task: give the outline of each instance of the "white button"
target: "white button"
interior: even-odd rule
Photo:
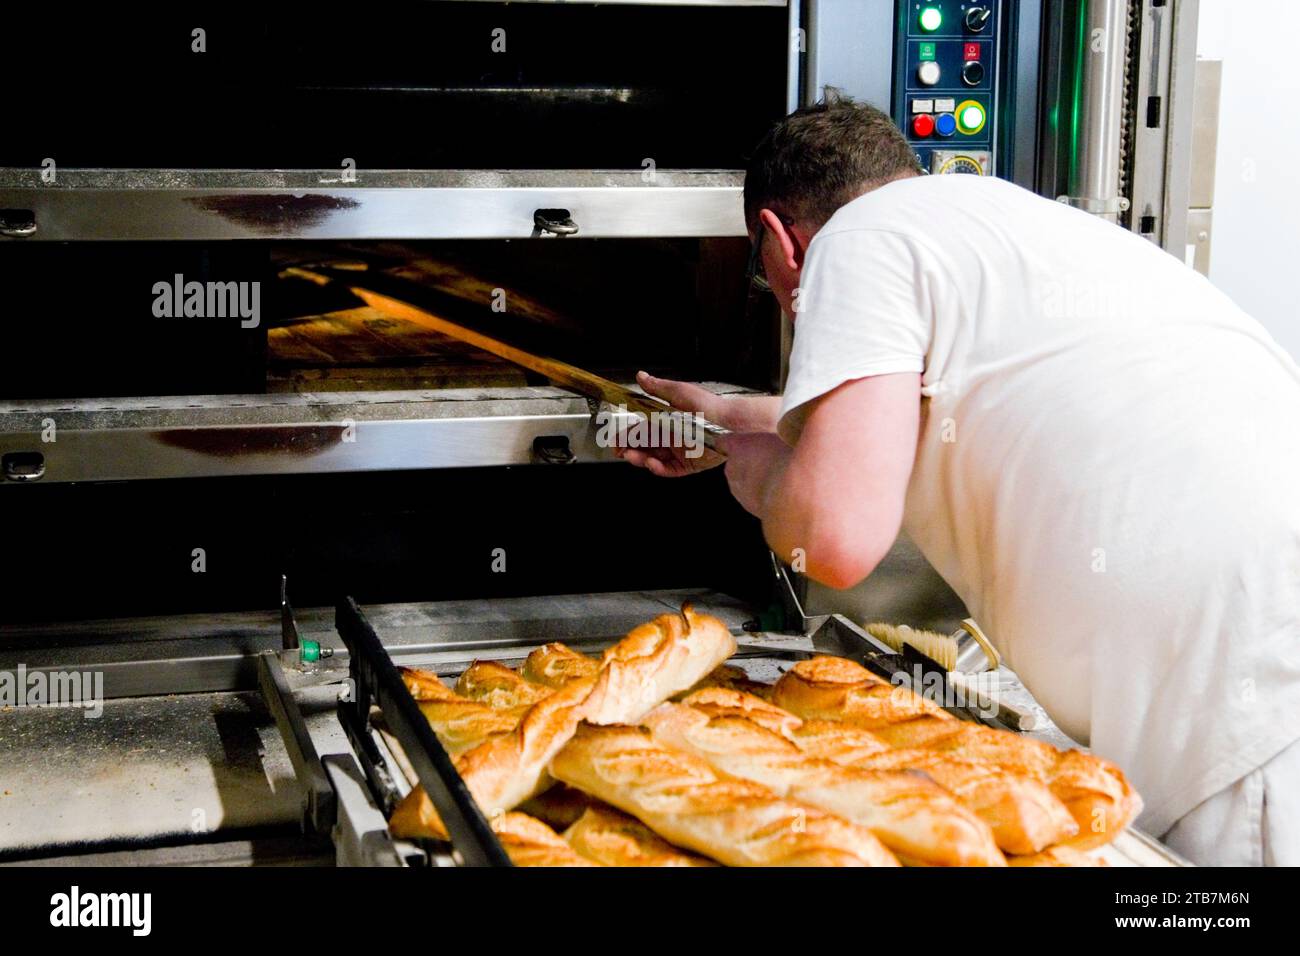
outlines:
[[[941,75],[941,71],[937,62],[933,61],[924,61],[919,66],[917,70],[918,81],[925,86],[931,86],[935,85],[939,82]]]
[[[912,112],[915,114],[929,114],[934,112],[934,101],[926,99],[917,99],[912,101]]]
[[[935,112],[940,113],[950,113],[955,112],[956,103],[955,99],[935,99]]]

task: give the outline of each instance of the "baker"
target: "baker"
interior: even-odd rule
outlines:
[[[1064,731],[1124,768],[1147,802],[1138,824],[1199,864],[1300,865],[1300,369],[1258,323],[1182,262],[1126,230],[996,178],[920,175],[915,155],[887,115],[866,105],[837,101],[800,110],[774,127],[757,147],[745,176],[744,210],[754,249],[753,281],[774,293],[796,330],[783,397],[722,398],[690,384],[638,376],[645,390],[737,431],[722,443],[730,488],[780,556],[802,554],[810,577],[846,589],[870,575],[903,527],[994,639],[1007,660]],[[622,449],[622,457],[661,476],[682,475],[717,462],[663,449]]]

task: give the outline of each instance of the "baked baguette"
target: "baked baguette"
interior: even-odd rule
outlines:
[[[1008,865],[1015,867],[1104,867],[1108,866],[1105,860],[1069,846],[1055,846],[1033,855],[1008,857]]]
[[[786,735],[804,722],[798,716],[771,703],[762,697],[731,687],[712,686],[694,691],[683,698],[682,703],[713,716],[735,716],[744,717],[772,730]]]
[[[442,681],[435,672],[423,669],[403,666],[396,668],[404,684],[416,701],[428,699],[437,700],[445,699],[448,694],[453,693]]]
[[[533,706],[509,733],[500,734],[455,757],[454,765],[481,809],[489,817],[499,816],[547,787],[551,782],[544,769],[551,756],[567,739],[582,718],[585,705],[595,686],[595,677],[571,683]],[[433,804],[421,786],[417,786],[395,807],[388,823],[394,836],[408,838],[432,837],[446,840],[447,832]]]
[[[1143,804],[1123,773],[1111,762],[1076,749],[1062,751],[1046,743],[1006,731],[960,721],[938,724],[925,718],[877,730],[876,734],[892,746],[917,747],[997,766],[1003,770],[1041,782],[1064,804],[1078,826],[1078,834],[1065,842],[1078,849],[1089,849],[1110,842],[1139,815]]]
[[[511,812],[499,816],[490,821],[500,843],[514,865],[522,867],[591,867],[599,864],[576,852],[567,841],[541,821],[519,812]]]
[[[605,652],[597,675],[572,681],[530,707],[514,731],[496,736],[456,757],[456,767],[480,807],[490,815],[510,810],[552,784],[545,768],[584,718],[600,724],[634,721],[668,697],[694,684],[734,652],[736,642],[720,620],[685,608],[681,614],[665,614],[634,629],[628,636]],[[445,839],[446,832],[423,788],[416,788],[396,806],[389,825],[395,835],[409,837],[432,836]]]
[[[989,826],[1000,849],[1009,853],[1031,854],[1078,834],[1078,826],[1065,805],[1043,784],[1028,777],[1011,775],[993,765],[920,749],[891,750],[878,734],[835,721],[817,720],[800,721],[796,715],[754,697],[720,689],[709,689],[687,697],[684,703],[711,716],[744,716],[787,737],[806,754],[847,766],[870,770],[917,770],[926,773]],[[936,727],[951,728],[960,721],[935,721]]]
[[[563,833],[564,839],[581,855],[603,866],[632,867],[700,867],[717,866],[713,861],[680,849],[663,839],[639,821],[605,804],[596,802],[592,804],[576,822]]]
[[[665,614],[633,629],[625,638],[606,650],[602,656],[595,689],[585,719],[596,724],[619,724],[635,721],[660,703],[697,683],[736,651],[736,642],[722,621],[715,617],[699,614],[686,604],[680,614]]]
[[[1066,807],[1079,829],[1068,845],[1083,849],[1100,846],[1114,839],[1141,812],[1142,802],[1119,768],[1101,758],[1078,750],[1062,751],[1046,743],[999,729],[958,720],[906,688],[893,687],[850,660],[823,657],[799,662],[774,685],[773,702],[803,717],[837,719],[871,732],[893,748],[919,748],[942,752],[966,761],[990,764],[1043,785]],[[882,686],[893,692],[889,705],[878,705]]]
[[[512,711],[530,706],[552,693],[554,689],[528,680],[508,667],[496,661],[475,661],[460,675],[454,690],[463,697],[489,706],[498,710]]]
[[[444,747],[452,755],[471,749],[493,736],[513,730],[522,715],[522,711],[504,712],[461,696],[445,686],[435,673],[401,667],[400,672],[404,682],[413,695],[423,715]]]
[[[737,866],[893,866],[898,862],[868,829],[783,798],[752,782],[727,778],[702,759],[664,745],[643,728],[626,726],[599,726],[583,723],[570,741],[556,754],[550,769],[555,778],[586,791],[632,815],[670,841],[726,864]]]
[[[780,796],[817,807],[869,828],[904,864],[942,866],[1000,866],[1006,864],[987,825],[926,776],[905,771],[873,771],[847,767],[804,754],[792,741],[741,717],[711,717],[686,705],[664,704],[650,713],[642,722],[664,743],[705,760],[725,774],[761,784]]]
[[[795,714],[756,696],[732,688],[711,687],[686,696],[681,702],[712,717],[739,717],[748,719],[793,741],[805,754],[848,765],[873,754],[888,750],[889,746],[868,731],[862,731],[840,722],[821,720],[804,720]]]
[[[530,682],[557,689],[574,680],[586,677],[594,677],[600,669],[599,660],[577,652],[558,642],[553,642],[536,649],[528,655],[521,670],[522,676]]]
[[[773,703],[806,719],[827,719],[840,721],[865,730],[869,730],[921,716],[932,716],[939,719],[956,720],[938,705],[905,687],[894,685],[847,659],[832,657],[817,657],[797,663],[775,683],[771,699]]]
[[[1007,853],[1028,855],[1075,837],[1080,829],[1068,808],[1040,781],[1012,774],[991,763],[961,759],[945,753],[922,750],[894,750],[854,759],[851,766],[869,770],[911,770],[923,772],[989,825],[999,847]]]

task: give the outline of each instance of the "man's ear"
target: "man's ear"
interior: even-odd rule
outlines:
[[[760,212],[760,219],[765,229],[772,234],[779,243],[786,266],[795,272],[801,269],[807,245],[812,237],[795,225],[788,226],[772,210],[764,208]]]

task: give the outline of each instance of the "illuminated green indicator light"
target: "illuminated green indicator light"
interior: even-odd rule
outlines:
[[[932,61],[936,59],[936,44],[933,42],[921,42],[919,45],[919,60],[924,61]]]
[[[930,32],[937,31],[942,26],[943,20],[943,15],[941,10],[936,7],[926,7],[921,10],[919,20],[921,28],[925,31]]]
[[[960,110],[958,116],[960,127],[964,133],[972,134],[981,130],[985,122],[985,111],[979,104],[966,104]]]

